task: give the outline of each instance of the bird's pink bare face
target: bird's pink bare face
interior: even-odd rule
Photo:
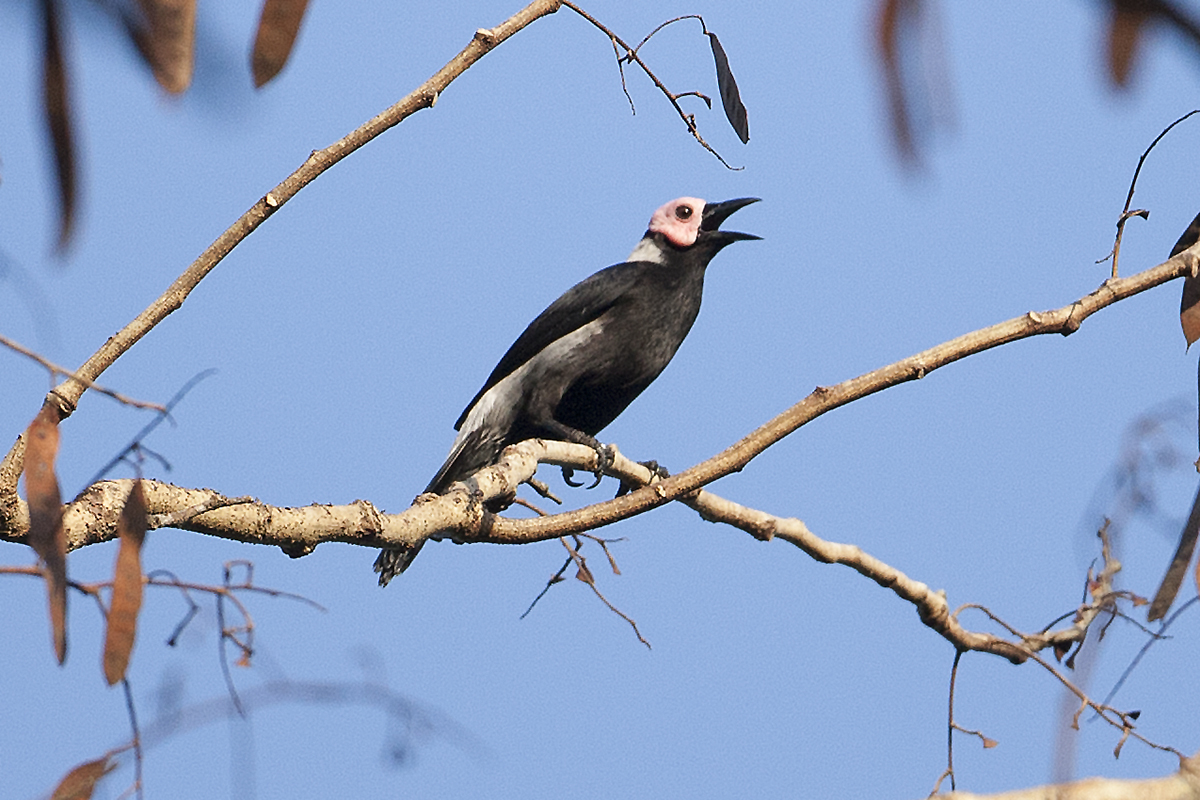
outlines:
[[[660,233],[674,246],[682,248],[695,244],[700,227],[705,201],[695,197],[681,197],[667,203],[655,211],[651,218],[648,228],[652,233]]]

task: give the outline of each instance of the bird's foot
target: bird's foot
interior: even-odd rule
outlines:
[[[593,447],[596,453],[597,459],[596,467],[593,471],[595,478],[594,482],[585,488],[592,489],[599,485],[606,472],[612,465],[615,460],[615,448],[611,445],[604,445],[597,442]],[[574,473],[574,468],[563,466],[562,470],[564,482],[571,486],[576,488],[584,486],[583,482],[576,482],[572,480]]]
[[[661,480],[670,477],[669,471],[663,467],[655,460],[637,462],[652,473],[651,483],[656,479]],[[620,497],[646,484],[632,484],[622,480],[615,497]]]

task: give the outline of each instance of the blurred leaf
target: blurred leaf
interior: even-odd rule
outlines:
[[[71,125],[68,83],[57,0],[42,0],[44,45],[43,52],[43,108],[52,143],[60,204],[58,247],[61,251],[69,242],[73,228],[76,198],[76,159]]]
[[[105,677],[110,687],[124,678],[136,636],[136,626],[143,595],[143,576],[140,558],[140,551],[145,537],[147,521],[144,495],[140,478],[134,483],[123,509],[118,525],[120,543],[115,566],[103,657]]]
[[[917,151],[909,111],[909,103],[900,67],[900,50],[902,45],[904,25],[918,13],[917,0],[882,0],[879,7],[876,26],[878,50],[884,74],[893,138],[903,158],[911,163],[917,159]]]
[[[1128,85],[1128,80],[1146,22],[1149,15],[1146,5],[1138,0],[1113,0],[1108,40],[1108,62],[1110,77],[1116,86],[1124,88]]]
[[[1148,621],[1155,621],[1165,616],[1176,597],[1194,550],[1200,528],[1200,490],[1198,490],[1188,519],[1182,531],[1177,549],[1148,611]]]
[[[286,64],[298,34],[307,6],[307,0],[264,0],[251,60],[252,73],[256,88],[261,87],[275,77]]]
[[[708,32],[717,74],[719,90],[726,115],[731,125],[743,143],[748,143],[749,138],[747,111],[740,98],[740,94],[734,77],[730,69],[728,58],[715,33]]]
[[[139,0],[142,16],[141,20],[130,25],[130,32],[135,43],[161,86],[170,93],[177,94],[184,92],[189,86],[193,75],[196,4],[195,0]]]
[[[66,651],[66,543],[62,520],[62,509],[60,492],[54,469],[59,442],[58,421],[46,405],[28,428],[24,464],[25,486],[30,517],[29,543],[43,562],[49,599],[49,610],[56,656],[60,664],[65,663]]]
[[[576,579],[590,585],[594,585],[594,578],[586,564],[581,559],[578,563],[578,567],[576,575]]]
[[[1190,276],[1185,278],[1180,308],[1181,323],[1188,347],[1200,337],[1200,307],[1196,304],[1200,303],[1200,278]],[[1200,214],[1197,214],[1171,250],[1170,256],[1172,257],[1184,251],[1200,240]]]
[[[101,758],[79,765],[72,769],[62,780],[51,795],[51,800],[90,800],[93,794],[97,782],[115,768],[116,764],[111,762],[111,756],[107,755]]]

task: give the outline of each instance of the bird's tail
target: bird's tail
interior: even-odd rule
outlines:
[[[493,461],[499,449],[495,442],[486,441],[478,431],[469,431],[457,439],[444,464],[425,489],[425,493],[443,494],[454,482],[467,478]],[[407,569],[419,552],[425,541],[421,541],[409,548],[388,548],[381,551],[374,564],[374,571],[379,574],[379,586],[385,586],[393,578]]]
[[[391,579],[405,571],[419,552],[424,543],[423,540],[410,548],[389,548],[381,550],[374,564],[374,571],[379,574],[379,586],[386,586]]]

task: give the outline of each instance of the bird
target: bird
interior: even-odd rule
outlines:
[[[531,322],[511,346],[454,424],[458,434],[445,461],[424,492],[439,494],[495,462],[505,447],[533,437],[590,445],[599,455],[598,481],[612,454],[594,438],[663,372],[694,324],[700,310],[705,270],[715,255],[733,242],[761,239],[755,235],[719,229],[728,216],[760,198],[742,198],[712,203],[693,197],[680,197],[655,210],[646,231],[625,262],[602,269],[566,291]],[[374,565],[381,587],[409,567],[424,541],[409,548],[382,549]]]

